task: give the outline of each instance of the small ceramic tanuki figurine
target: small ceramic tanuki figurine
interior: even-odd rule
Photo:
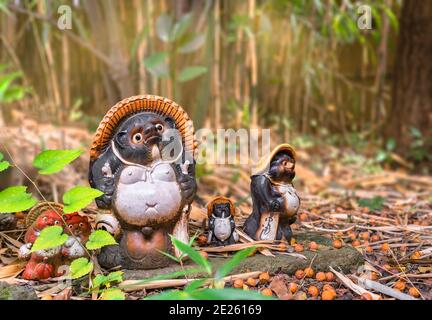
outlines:
[[[91,186],[102,191],[104,195],[95,200],[100,209],[111,209],[120,225],[120,245],[103,247],[98,257],[100,265],[106,268],[111,268],[119,265],[128,269],[148,269],[166,266],[172,261],[160,252],[174,252],[178,257],[181,253],[172,247],[169,234],[184,242],[188,242],[188,219],[191,203],[196,191],[194,153],[195,145],[193,124],[184,110],[173,101],[157,96],[146,95],[130,97],[121,101],[111,108],[103,119],[98,128],[93,141],[90,158],[89,181]],[[105,220],[96,222],[101,228],[116,230],[117,222],[105,215],[100,216]]]
[[[233,203],[230,199],[225,197],[220,196],[215,198],[209,203],[207,207],[208,215],[208,227],[209,229],[208,242],[215,245],[220,246],[233,244],[239,240],[238,234],[235,230],[234,213],[235,215],[235,207]]]
[[[245,222],[244,227],[244,231],[251,237],[256,240],[280,240],[285,239],[289,242],[292,236],[290,225],[294,223],[296,219],[296,214],[300,205],[300,200],[292,183],[292,181],[295,176],[295,160],[296,154],[294,149],[289,144],[282,144],[275,148],[268,157],[264,157],[257,166],[256,173],[251,176],[251,190],[253,205],[253,209],[252,213]]]
[[[28,228],[24,238],[26,243],[20,249],[19,256],[22,260],[30,258],[22,275],[23,278],[29,280],[41,280],[63,275],[58,268],[72,259],[85,255],[84,249],[75,241],[82,241],[82,245],[88,240],[91,230],[87,217],[78,215],[78,213],[64,214],[62,220],[63,208],[60,204],[44,202],[33,207],[27,215],[26,224]],[[70,236],[63,246],[37,251],[30,253],[32,246],[43,229],[49,226],[54,226],[56,225],[61,226],[68,233],[73,232],[76,237],[72,241]],[[64,224],[63,218],[68,224],[67,229]]]
[[[61,251],[64,262],[69,262],[74,259],[85,256],[86,253],[84,247],[89,238],[91,231],[91,226],[86,216],[82,216],[75,212],[76,213],[66,214],[65,213],[64,218],[66,222],[65,233],[69,234],[68,239],[62,247],[62,251]]]

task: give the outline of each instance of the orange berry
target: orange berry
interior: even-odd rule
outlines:
[[[280,251],[285,251],[287,250],[287,246],[286,244],[282,242],[282,243],[279,244],[278,249]]]
[[[375,234],[371,236],[371,241],[376,242],[380,240],[380,237],[377,235]]]
[[[327,272],[326,275],[326,280],[330,282],[335,280],[335,275],[331,272]]]
[[[203,245],[206,244],[208,239],[207,238],[205,235],[201,234],[197,239],[197,241],[199,245]]]
[[[249,277],[246,282],[249,286],[254,287],[258,284],[258,279],[255,279],[251,277]]]
[[[369,232],[365,231],[367,232],[363,232],[359,234],[360,238],[364,240],[368,240],[370,235]]]
[[[367,246],[365,249],[366,252],[368,253],[372,253],[373,252],[373,248],[371,246]]]
[[[414,287],[410,287],[412,288],[409,288],[409,294],[412,296],[417,298],[420,297],[420,293],[418,289]]]
[[[316,280],[321,281],[325,281],[326,279],[326,274],[323,272],[318,272],[316,275]]]
[[[304,269],[304,272],[307,278],[312,278],[314,275],[314,270],[310,267],[308,267]]]
[[[342,246],[342,241],[337,239],[338,240],[334,240],[333,243],[333,247],[337,249],[340,249]]]
[[[334,300],[336,296],[336,293],[333,291],[325,290],[323,291],[321,296],[322,300]]]
[[[350,231],[348,234],[348,235],[351,240],[355,240],[357,236],[356,236],[355,232]]]
[[[300,221],[307,221],[308,219],[308,214],[306,213],[302,213],[301,215],[300,213],[299,219],[300,217]]]
[[[259,275],[259,279],[261,283],[267,283],[269,281],[270,277],[269,273],[268,272],[264,272]]]
[[[352,242],[352,246],[356,247],[361,245],[360,241],[359,240],[355,240]]]
[[[404,291],[406,287],[406,285],[404,281],[399,280],[395,282],[394,287],[396,289],[400,291]]]
[[[368,278],[371,280],[377,280],[379,278],[377,273],[376,272],[372,272],[370,273]]]
[[[313,241],[309,243],[309,249],[313,251],[317,250],[318,248],[318,244],[315,242]]]
[[[292,282],[290,284],[289,282],[288,288],[292,294],[296,293],[298,289],[298,285],[296,283]]]
[[[373,297],[368,293],[366,292],[362,294],[361,297],[362,300],[373,300]]]
[[[242,279],[236,279],[233,284],[234,289],[235,288],[239,288],[237,289],[243,288],[244,282]]]
[[[264,296],[273,296],[272,290],[268,288],[265,288],[261,290],[261,294]]]
[[[323,291],[334,291],[335,293],[335,289],[329,284],[325,284],[323,287]]]
[[[303,249],[303,245],[299,244],[296,244],[294,248],[295,251],[298,252],[303,252],[304,248]]]
[[[304,278],[305,274],[306,273],[302,270],[300,269],[295,272],[295,277],[300,280]]]
[[[208,259],[208,253],[204,251],[200,250],[202,251],[199,251],[200,255],[206,259]]]
[[[411,259],[415,260],[420,259],[422,255],[419,251],[415,251],[411,256]]]
[[[388,243],[384,243],[381,245],[381,249],[383,252],[387,252],[390,248],[389,244]]]
[[[319,294],[319,289],[315,286],[310,286],[308,289],[309,296],[310,294],[313,297],[317,297]]]
[[[389,264],[385,264],[384,263],[383,268],[387,271],[391,270],[391,266]]]

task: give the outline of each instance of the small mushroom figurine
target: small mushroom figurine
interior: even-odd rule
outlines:
[[[300,205],[300,199],[297,194],[292,182],[295,176],[295,165],[296,153],[293,147],[288,144],[282,144],[275,148],[270,155],[261,159],[254,173],[251,177],[251,190],[253,206],[253,210],[250,216],[246,220],[244,226],[244,231],[251,237],[256,240],[285,240],[290,241],[292,234],[290,225],[294,223],[296,219],[296,215]]]
[[[99,208],[111,210],[114,216],[102,215],[96,219],[98,226],[117,233],[120,239],[119,246],[107,246],[101,249],[98,259],[100,265],[106,268],[112,268],[119,265],[127,269],[146,269],[163,267],[171,263],[171,259],[160,252],[166,252],[180,256],[181,252],[172,246],[169,234],[184,242],[188,243],[188,218],[192,201],[196,191],[195,166],[193,155],[195,147],[193,124],[186,112],[174,102],[166,98],[150,95],[130,97],[119,102],[109,110],[99,125],[94,138],[90,154],[89,182],[91,186],[105,193],[95,200]]]
[[[220,196],[215,198],[209,203],[207,207],[208,217],[208,227],[209,231],[208,238],[208,243],[219,246],[221,246],[233,244],[239,240],[239,236],[235,229],[235,223],[234,219],[235,209],[234,203],[228,198]]]

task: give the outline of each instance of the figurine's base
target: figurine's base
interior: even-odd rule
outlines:
[[[329,266],[340,268],[343,272],[348,273],[357,268],[364,263],[363,256],[354,248],[350,246],[345,246],[340,249],[334,249],[330,239],[314,234],[295,234],[294,237],[298,242],[305,243],[315,240],[321,247],[316,251],[312,251],[306,250],[300,254],[306,257],[306,259],[297,256],[282,254],[276,254],[273,258],[259,254],[247,258],[232,270],[231,274],[236,274],[251,271],[266,271],[271,273],[282,272],[290,275],[294,274],[296,270],[309,267],[313,258],[313,267],[315,271],[329,271]],[[181,265],[174,264],[164,268],[149,270],[124,270],[123,278],[126,280],[134,280],[143,279],[182,270]],[[218,258],[209,258],[214,270],[224,264],[229,259],[216,257]],[[191,261],[186,261],[184,268],[196,268]],[[205,274],[192,274],[191,277],[203,276]]]

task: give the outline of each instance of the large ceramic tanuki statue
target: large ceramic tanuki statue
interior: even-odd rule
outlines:
[[[188,217],[190,206],[196,191],[195,172],[193,154],[195,145],[193,124],[184,110],[173,101],[158,96],[146,95],[132,97],[122,100],[110,109],[103,119],[98,128],[91,148],[89,178],[91,186],[105,193],[96,200],[98,207],[104,209],[111,209],[120,224],[120,246],[111,246],[103,248],[98,258],[101,265],[110,268],[118,265],[130,269],[145,269],[161,267],[169,264],[171,260],[159,251],[169,252],[179,255],[172,246],[169,233],[184,242],[188,242]]]
[[[246,220],[244,226],[245,232],[251,237],[256,240],[280,240],[285,239],[289,242],[292,236],[290,225],[296,221],[296,214],[300,205],[300,200],[293,186],[292,181],[295,176],[295,151],[289,144],[283,144],[275,148],[268,157],[264,157],[257,166],[256,173],[251,176],[251,190],[253,205],[253,212]]]

